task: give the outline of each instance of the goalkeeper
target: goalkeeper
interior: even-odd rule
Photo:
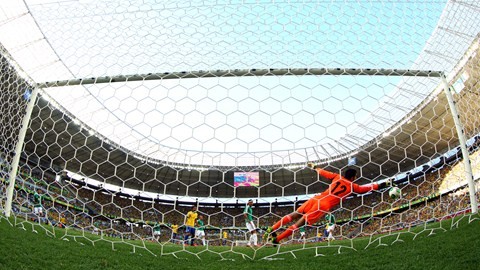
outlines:
[[[325,191],[311,198],[304,203],[294,212],[285,216],[271,227],[267,228],[264,238],[270,238],[273,244],[278,244],[281,240],[290,236],[295,231],[302,226],[314,224],[334,207],[339,204],[341,200],[345,198],[354,192],[358,194],[366,193],[375,190],[381,189],[391,185],[391,181],[387,181],[382,183],[375,183],[364,185],[359,185],[352,182],[355,181],[357,172],[353,169],[347,169],[343,176],[319,168],[312,163],[307,163],[308,167],[316,170],[319,175],[331,181],[331,183]],[[269,237],[282,226],[286,225],[295,220],[297,220],[295,224],[289,227],[282,233],[275,237]]]

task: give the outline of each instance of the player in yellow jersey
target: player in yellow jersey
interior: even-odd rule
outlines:
[[[177,239],[178,229],[179,226],[177,224],[173,224],[171,225],[172,235],[172,240],[171,238],[172,243],[176,243]]]
[[[322,241],[323,236],[322,232],[318,231],[317,233],[316,242],[318,242]]]
[[[223,230],[222,244],[224,247],[227,243],[228,237],[228,232],[225,230]]]
[[[190,245],[194,245],[195,228],[196,220],[198,216],[197,210],[196,206],[193,206],[191,211],[188,212],[186,216],[186,220],[185,227],[186,225],[184,241],[184,245],[187,245],[189,236],[190,238]]]

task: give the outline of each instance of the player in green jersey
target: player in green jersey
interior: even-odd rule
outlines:
[[[41,190],[39,189],[34,193],[33,198],[34,210],[33,212],[40,217],[43,217],[43,212],[42,201]]]
[[[153,235],[154,239],[158,241],[160,239],[161,233],[161,227],[159,223],[155,223],[155,225],[153,227]]]
[[[305,226],[303,226],[299,228],[300,236],[298,240],[300,241],[298,242],[304,242],[306,239],[306,230]]]
[[[247,246],[258,246],[257,229],[253,220],[253,211],[252,207],[253,205],[253,201],[254,200],[250,199],[247,204],[243,213],[244,215],[246,226],[251,235],[250,236]]]
[[[203,219],[203,215],[199,215],[197,220],[196,223],[195,237],[198,239],[202,240],[203,247],[204,246],[206,246],[205,231],[205,225]]]
[[[328,214],[325,216],[326,224],[326,235],[328,235],[327,240],[328,241],[335,240],[334,235],[333,237],[333,232],[335,228],[335,218],[333,214]]]

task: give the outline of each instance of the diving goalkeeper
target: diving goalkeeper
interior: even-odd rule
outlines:
[[[381,189],[392,185],[391,181],[387,181],[382,183],[375,183],[363,185],[359,185],[352,182],[355,181],[357,172],[353,169],[347,169],[343,176],[319,168],[312,163],[308,163],[307,166],[317,171],[319,175],[331,181],[331,183],[325,191],[311,198],[304,203],[294,212],[285,216],[271,227],[267,229],[264,237],[270,240],[273,244],[277,244],[283,239],[288,237],[293,234],[294,231],[305,225],[311,225],[315,223],[341,201],[354,192],[358,194],[366,193],[375,190]],[[277,236],[272,237],[278,229],[294,220],[297,220],[295,224],[287,228],[284,232]]]

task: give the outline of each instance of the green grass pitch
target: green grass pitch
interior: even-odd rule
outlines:
[[[384,237],[381,242],[362,238],[349,242],[336,242],[343,245],[353,244],[356,250],[345,248],[340,249],[321,246],[309,246],[301,251],[301,245],[282,246],[279,250],[272,247],[263,247],[255,251],[245,247],[228,248],[222,247],[210,247],[209,251],[202,247],[189,247],[184,250],[179,245],[147,246],[154,254],[176,254],[174,255],[155,256],[141,248],[136,248],[134,254],[131,242],[123,242],[97,241],[96,236],[86,234],[74,240],[73,235],[80,233],[70,230],[66,234],[63,229],[46,229],[55,234],[55,238],[43,228],[26,223],[22,226],[13,226],[5,219],[0,219],[0,269],[63,269],[130,269],[247,269],[251,270],[264,269],[410,269],[480,269],[480,216],[466,216],[460,219],[459,226],[450,229],[452,221],[447,221],[442,224],[438,223],[419,228],[418,232],[401,234],[400,241],[391,244],[398,237]],[[284,253],[273,260],[262,259],[278,252]],[[61,240],[61,235],[68,235],[69,241]],[[363,248],[370,242],[371,244],[367,249]],[[33,234],[32,228],[39,232]],[[387,242],[386,246],[377,244]],[[323,255],[315,257],[319,252]],[[249,259],[255,255],[255,260]],[[240,254],[246,254],[245,258]]]

